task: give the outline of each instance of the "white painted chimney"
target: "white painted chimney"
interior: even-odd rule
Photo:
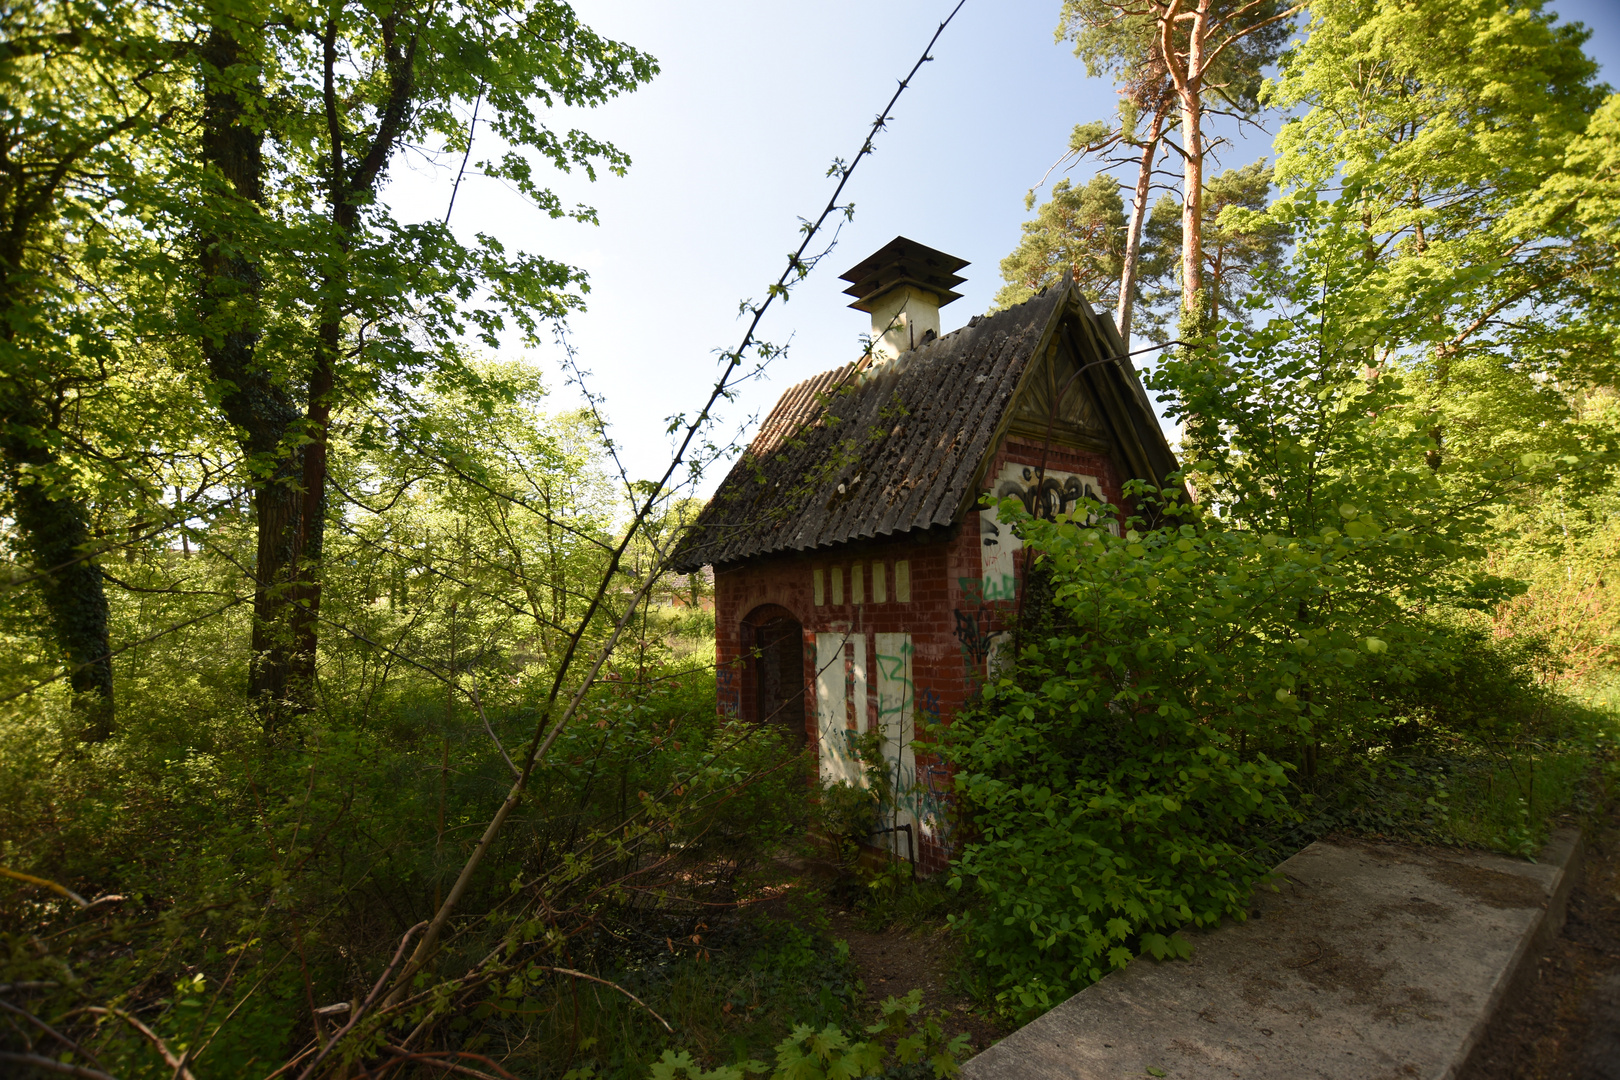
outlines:
[[[851,307],[871,314],[874,363],[884,363],[925,342],[929,330],[937,337],[941,332],[939,309],[961,297],[952,288],[965,280],[954,272],[970,264],[966,261],[899,236],[840,277],[852,284],[844,293],[857,297]]]

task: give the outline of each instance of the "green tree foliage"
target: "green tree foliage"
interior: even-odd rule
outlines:
[[[398,222],[376,197],[392,162],[409,145],[465,152],[472,134],[456,103],[476,101],[506,149],[480,170],[505,180],[551,216],[595,219],[589,208],[566,209],[536,176],[536,166],[621,172],[629,160],[621,151],[580,131],[556,132],[543,115],[554,104],[591,107],[646,81],[656,69],[650,57],[591,32],[565,4],[457,7],[336,5],[321,12],[223,8],[208,13],[206,44],[199,52],[203,136],[199,163],[188,158],[175,183],[207,194],[180,211],[201,242],[198,267],[202,307],[197,331],[215,393],[254,472],[259,534],[252,689],[274,717],[280,702],[302,702],[313,679],[328,506],[329,438],[335,410],[364,408],[411,372],[428,366],[458,372],[462,335],[475,334],[492,348],[509,325],[532,341],[537,325],[579,305],[582,278],[575,270],[541,257],[509,252],[491,236],[463,246],[443,224]]]
[[[1267,99],[1281,108],[1308,107],[1278,133],[1277,181],[1287,192],[1325,194],[1332,184],[1358,213],[1365,258],[1379,266],[1389,318],[1379,341],[1380,356],[1418,349],[1438,407],[1444,397],[1458,415],[1441,425],[1444,439],[1476,440],[1507,415],[1469,417],[1484,390],[1491,397],[1533,397],[1529,383],[1554,371],[1565,381],[1613,378],[1613,340],[1591,316],[1605,309],[1592,287],[1612,276],[1614,248],[1573,209],[1567,169],[1601,173],[1605,136],[1583,137],[1607,95],[1581,46],[1587,35],[1578,25],[1560,25],[1537,4],[1412,5],[1333,1],[1314,6],[1309,36],[1287,56]]]
[[[113,692],[107,601],[96,555],[97,496],[146,496],[143,482],[118,466],[140,450],[139,414],[153,402],[137,390],[139,380],[121,379],[131,343],[126,283],[119,279],[119,245],[140,241],[120,224],[120,207],[145,201],[142,145],[171,120],[178,88],[159,31],[137,7],[120,2],[9,6],[0,17],[0,261],[0,493],[21,553],[31,562],[88,737],[105,738],[113,728]]]
[[[995,309],[1017,305],[1070,274],[1089,300],[1111,303],[1117,296],[1125,234],[1124,208],[1117,183],[1108,175],[1098,175],[1087,185],[1073,188],[1067,179],[1054,186],[1051,199],[1041,206],[1035,219],[1022,225],[1023,236],[1017,248],[1000,263],[1005,285],[995,294]]]
[[[1609,402],[1615,377],[1617,247],[1612,218],[1620,102],[1595,80],[1595,66],[1582,50],[1585,29],[1559,23],[1538,4],[1403,5],[1333,2],[1314,5],[1309,36],[1287,56],[1269,100],[1307,110],[1278,133],[1277,177],[1286,192],[1273,217],[1298,220],[1300,205],[1333,196],[1332,214],[1306,211],[1319,237],[1336,230],[1341,249],[1359,245],[1365,269],[1357,328],[1369,371],[1400,373],[1431,444],[1425,458],[1458,503],[1474,498],[1500,515],[1492,560],[1536,583],[1533,595],[1503,607],[1501,627],[1550,628],[1557,612],[1588,604],[1568,583],[1602,579],[1581,552],[1603,549],[1608,525],[1603,505],[1620,441]]]

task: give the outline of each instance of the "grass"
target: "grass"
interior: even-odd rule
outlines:
[[[491,1054],[522,1075],[573,1080],[644,1080],[665,1049],[685,1050],[707,1067],[753,1058],[770,1060],[773,1049],[797,1023],[851,1025],[864,994],[846,947],[830,938],[820,907],[809,893],[783,901],[775,912],[749,908],[702,928],[694,940],[662,941],[603,970],[603,976],[619,988],[588,980],[563,977],[517,1001],[492,998],[461,1023],[478,1034],[459,1044],[462,1049]]]
[[[1279,862],[1312,841],[1334,833],[1423,844],[1484,849],[1529,858],[1537,856],[1555,828],[1587,820],[1613,798],[1620,780],[1620,755],[1616,754],[1616,740],[1599,729],[1588,738],[1558,742],[1548,747],[1527,746],[1503,755],[1474,748],[1380,756],[1340,762],[1317,779],[1300,783],[1300,821],[1257,839]]]
[[[850,903],[860,928],[874,934],[895,928],[907,932],[920,929],[934,929],[947,924],[949,915],[965,910],[968,905],[961,893],[948,887],[946,873],[931,878],[913,879],[905,867],[898,864],[887,873],[870,875],[858,892],[851,890]]]
[[[1602,780],[1589,747],[1543,752],[1532,750],[1514,759],[1478,756],[1457,758],[1443,777],[1446,813],[1439,832],[1453,843],[1531,857],[1538,853],[1561,818],[1569,811],[1582,809],[1594,786],[1602,787]]]

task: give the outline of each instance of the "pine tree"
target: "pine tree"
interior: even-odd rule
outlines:
[[[1023,224],[1023,235],[1017,248],[1000,263],[1006,285],[995,295],[996,310],[1021,303],[1060,280],[1066,270],[1092,302],[1111,303],[1117,298],[1126,224],[1118,184],[1108,175],[1098,175],[1087,186],[1073,187],[1067,179],[1054,186],[1051,199],[1040,207],[1034,220]]]

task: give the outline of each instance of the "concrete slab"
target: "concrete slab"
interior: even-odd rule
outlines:
[[[1151,1076],[1185,1080],[1301,1080],[1446,1080],[1458,1073],[1514,979],[1561,929],[1565,901],[1580,867],[1580,833],[1572,829],[1557,835],[1539,862],[1385,844],[1316,842],[1278,867],[1277,891],[1259,894],[1251,920],[1195,935],[1191,961],[1136,960],[964,1064],[966,1080],[1096,1080]]]

